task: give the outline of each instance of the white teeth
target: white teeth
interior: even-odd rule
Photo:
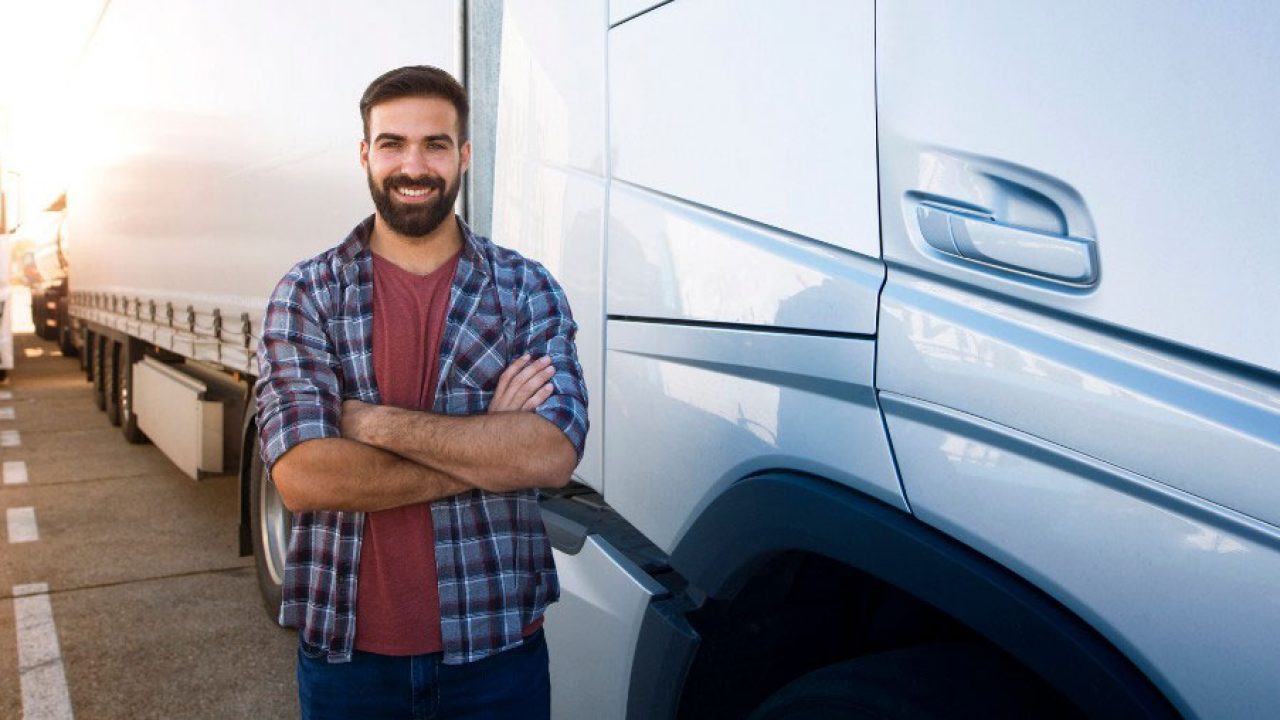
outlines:
[[[429,191],[425,189],[415,189],[399,188],[397,191],[401,194],[412,197],[418,197],[425,196]]]

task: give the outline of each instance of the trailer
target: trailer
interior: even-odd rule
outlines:
[[[308,7],[244,0],[214,4],[117,0],[108,6],[78,66],[73,92],[81,110],[76,126],[84,135],[83,165],[66,193],[66,233],[75,238],[67,253],[68,336],[78,352],[95,400],[130,443],[152,442],[194,480],[231,472],[241,476],[240,553],[255,552],[267,610],[275,615],[289,516],[263,474],[257,454],[251,389],[257,375],[256,346],[269,293],[292,264],[336,244],[371,208],[357,152],[362,133],[357,103],[367,83],[390,67],[429,63],[458,73],[461,64],[463,5],[453,0],[404,0],[368,7],[334,3]]]

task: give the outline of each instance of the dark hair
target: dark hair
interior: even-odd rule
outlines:
[[[452,102],[457,112],[459,128],[459,143],[466,142],[469,113],[469,105],[466,92],[460,83],[449,73],[433,66],[419,65],[398,68],[382,74],[369,85],[362,96],[359,104],[365,139],[369,139],[370,112],[373,106],[391,100],[407,97],[421,97],[439,98]]]

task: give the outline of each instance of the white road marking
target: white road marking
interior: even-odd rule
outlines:
[[[28,473],[25,461],[3,461],[3,483],[7,485],[22,484],[28,483]]]
[[[13,544],[38,541],[39,536],[34,507],[16,507],[7,509],[7,523],[9,542]]]
[[[14,407],[0,407],[0,420],[14,420],[16,419]]]
[[[36,583],[13,586],[14,612],[16,622],[20,680],[24,720],[72,720],[73,716],[69,694],[47,583]]]
[[[0,400],[13,400],[13,395],[12,391],[6,390],[0,390]]]
[[[0,447],[17,447],[21,445],[20,433],[16,430],[4,430],[0,432]]]

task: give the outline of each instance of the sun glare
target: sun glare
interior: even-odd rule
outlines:
[[[6,191],[18,195],[22,217],[30,217],[66,189],[76,170],[76,100],[72,91],[77,66],[99,18],[110,0],[0,0],[0,168]],[[12,188],[20,181],[20,192]]]

